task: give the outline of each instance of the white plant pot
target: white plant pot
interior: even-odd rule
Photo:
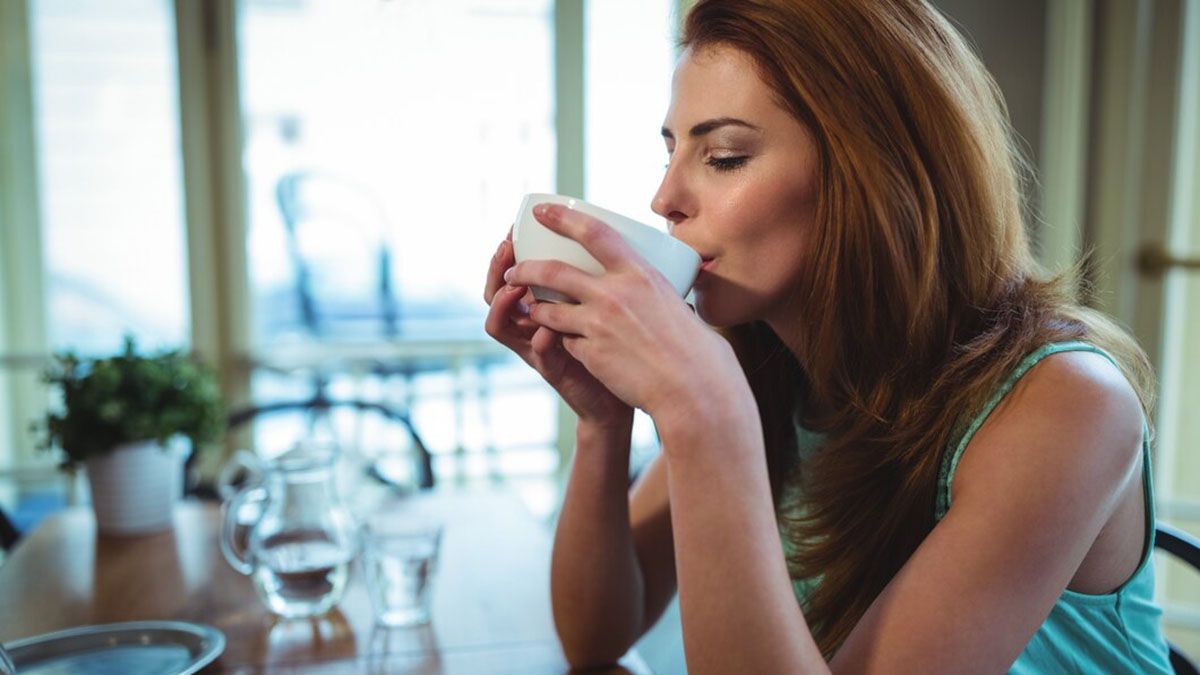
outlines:
[[[106,455],[87,460],[85,464],[98,528],[101,532],[111,534],[144,534],[170,529],[173,524],[173,506],[181,496],[185,450],[178,444],[170,443],[166,449],[152,440],[119,446]]]

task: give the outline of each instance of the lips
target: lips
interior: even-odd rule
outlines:
[[[702,257],[702,262],[699,269],[702,271],[707,271],[712,268],[715,264],[715,258],[709,257]]]

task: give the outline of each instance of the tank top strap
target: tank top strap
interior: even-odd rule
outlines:
[[[976,433],[1000,402],[1013,388],[1020,379],[1041,360],[1053,354],[1069,351],[1088,351],[1102,355],[1115,365],[1118,365],[1114,358],[1105,351],[1089,343],[1078,341],[1069,341],[1045,344],[1025,357],[1005,379],[979,412],[965,428],[961,436],[951,443],[942,461],[939,473],[935,511],[935,521],[940,521],[948,511],[950,506],[953,479],[958,465],[966,448]],[[1145,422],[1143,422],[1143,439],[1148,438]]]

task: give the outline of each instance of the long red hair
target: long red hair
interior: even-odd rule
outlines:
[[[924,0],[700,0],[687,15],[681,43],[687,48],[732,47],[752,57],[760,75],[784,107],[811,131],[819,151],[819,184],[810,260],[796,261],[809,271],[796,290],[799,336],[786,336],[795,353],[763,322],[727,329],[759,404],[780,527],[793,545],[788,567],[794,579],[819,579],[802,606],[824,654],[832,655],[875,598],[932,529],[936,483],[945,447],[1026,354],[1048,342],[1082,338],[1113,353],[1149,410],[1153,376],[1143,351],[1122,330],[1078,301],[1073,274],[1051,280],[1037,267],[1026,235],[1022,178],[1026,174],[999,90],[980,61],[949,22]],[[800,465],[794,423],[798,413],[805,427],[828,433],[828,444]]]

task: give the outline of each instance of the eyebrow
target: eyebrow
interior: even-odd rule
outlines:
[[[697,124],[689,130],[688,135],[694,138],[703,136],[719,128],[727,126],[737,126],[749,129],[755,131],[761,131],[760,128],[745,121],[736,118],[728,117],[721,117],[708,120]],[[671,130],[664,126],[661,130],[662,137],[669,139],[676,138]]]

